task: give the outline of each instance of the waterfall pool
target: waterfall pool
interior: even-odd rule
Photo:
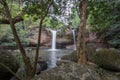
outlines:
[[[56,62],[61,59],[62,56],[67,55],[68,55],[74,51],[75,50],[67,49],[58,49],[54,50],[50,49],[40,49],[39,55],[39,59],[42,60],[43,60],[47,61],[49,70],[50,68],[54,68],[56,66]],[[31,50],[26,49],[27,54],[33,61],[34,59],[34,58],[36,50],[35,49],[31,49]],[[20,55],[18,51],[18,54],[15,56],[19,56],[22,57],[20,56],[21,54]],[[21,58],[17,58],[19,59]],[[15,51],[15,53],[16,53],[16,52]],[[21,61],[22,60],[20,60],[20,61]]]

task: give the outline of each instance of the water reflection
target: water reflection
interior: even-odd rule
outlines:
[[[57,56],[55,53],[55,51],[51,51],[49,56],[48,59],[49,57],[48,66],[49,70],[50,68],[54,68],[56,66]]]

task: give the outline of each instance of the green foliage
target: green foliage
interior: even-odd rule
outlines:
[[[5,30],[7,30],[9,26],[7,25],[0,25],[0,39],[4,36],[6,35],[7,31]],[[4,26],[4,27],[3,28],[3,26]]]
[[[2,42],[0,45],[3,46],[15,46],[16,44],[14,40],[14,37],[10,28],[10,26],[7,26],[7,29],[6,27],[5,32],[2,32],[5,34],[0,37],[0,41]],[[28,31],[26,30],[24,25],[22,24],[24,23],[19,23],[15,25],[17,26],[16,27],[19,38],[20,36],[21,42],[25,45],[29,44],[28,43],[27,37]],[[3,25],[2,27],[4,27]]]
[[[88,24],[91,25],[92,29],[92,30],[97,31],[101,31],[110,26],[116,19],[119,15],[117,9],[118,7],[119,9],[120,1],[118,0],[114,0],[116,1],[110,0],[96,0],[98,1],[89,0],[88,9],[87,11],[88,15],[87,13],[88,19]]]
[[[80,19],[77,13],[78,12],[74,10],[76,9],[72,9],[73,12],[71,13],[69,19],[70,17],[69,21],[69,25],[73,27],[73,28],[77,28],[78,27],[80,23]]]
[[[26,0],[24,2],[25,6],[23,8],[23,12],[31,16],[36,20],[41,18],[47,16],[46,14],[48,13],[47,10],[50,6],[49,5],[51,4],[52,0],[36,0],[32,1],[34,0],[28,0],[30,1]]]
[[[116,48],[120,48],[120,22],[117,22],[112,25],[110,27],[106,32],[106,34],[105,38],[108,38],[108,43],[112,46]]]
[[[44,26],[48,28],[54,29],[58,29],[63,27],[64,25],[65,24],[57,19],[58,18],[52,17],[50,18],[46,17],[43,23]]]
[[[14,17],[21,13],[21,7],[19,3],[15,1],[10,1],[12,0],[8,1],[7,2],[9,7],[12,17]],[[0,2],[0,19],[7,19],[6,13],[3,6],[2,6]]]
[[[88,15],[88,24],[90,24],[91,25],[93,30],[96,31],[100,31],[104,29],[109,26],[114,19],[116,17],[113,15],[111,15],[111,13],[113,9],[113,5],[108,6],[110,5],[105,3],[108,2],[104,0],[97,2],[99,1],[94,1],[90,0],[88,6],[88,13],[87,11]]]
[[[21,9],[20,4],[16,3],[13,3],[9,4],[10,8],[9,6],[11,13],[12,17],[14,17],[18,15],[22,12]]]
[[[33,0],[35,1],[31,0],[25,0],[25,5],[27,6],[24,6],[23,11],[24,12],[27,14],[24,16],[24,19],[30,17],[28,16],[32,16],[32,20],[35,22],[39,22],[37,21],[42,19],[40,18],[44,18],[45,19],[43,23],[44,26],[48,28],[57,29],[64,26],[65,23],[58,18],[58,16],[63,15],[64,15],[65,11],[65,8],[67,1],[57,0],[53,1],[55,0]]]
[[[120,46],[120,28],[119,30],[120,26],[120,8],[119,4],[120,6],[120,1],[118,0],[99,0],[97,1],[89,0],[88,10],[87,14],[88,12],[87,16],[88,20],[87,18],[88,23],[90,26],[91,28],[92,26],[92,30],[97,32],[101,34],[103,37],[104,35],[104,39],[102,39],[113,47],[119,48]]]

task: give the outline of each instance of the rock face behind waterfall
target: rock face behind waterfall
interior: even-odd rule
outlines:
[[[97,65],[101,66],[101,67],[109,70],[114,71],[120,72],[120,51],[113,49],[102,49],[98,51],[95,53],[95,61]]]
[[[0,63],[1,63],[5,65],[11,69],[12,71],[16,72],[19,67],[19,65],[16,60],[12,55],[10,52],[6,51],[0,50]],[[9,71],[4,68],[5,67],[0,66],[0,80],[8,80],[13,76]]]

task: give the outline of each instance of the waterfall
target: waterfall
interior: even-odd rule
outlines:
[[[76,39],[75,34],[75,30],[73,29],[72,31],[74,44],[74,50],[76,50]]]
[[[56,50],[56,32],[58,32],[54,30],[50,30],[52,33],[52,43],[51,48],[52,50]]]

